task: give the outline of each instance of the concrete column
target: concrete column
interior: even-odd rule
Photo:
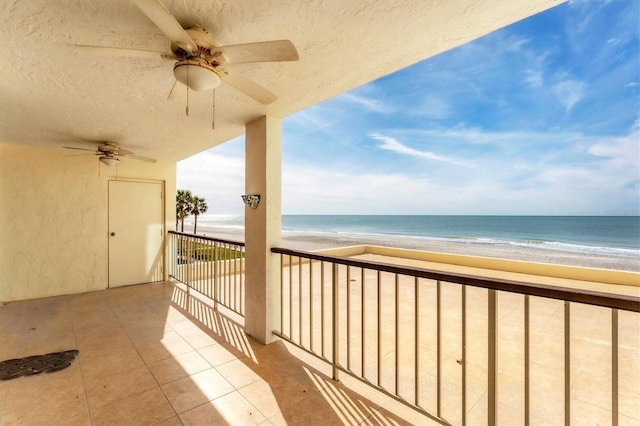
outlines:
[[[245,332],[266,345],[278,339],[271,332],[279,327],[281,306],[280,291],[280,256],[270,253],[270,247],[280,245],[281,236],[281,119],[263,116],[254,121],[246,124],[245,156],[246,160],[245,185],[246,194],[260,194],[260,205],[255,209],[245,207],[245,241],[246,247]]]

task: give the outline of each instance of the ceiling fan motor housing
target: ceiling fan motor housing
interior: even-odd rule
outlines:
[[[189,35],[196,45],[197,51],[189,53],[186,46],[183,46],[178,43],[172,43],[171,48],[174,54],[182,59],[175,63],[173,71],[176,80],[195,91],[204,91],[214,89],[220,86],[221,82],[218,71],[214,68],[220,63],[216,59],[220,54],[213,56],[210,51],[218,45],[210,36],[206,30],[198,27],[193,27],[184,31]]]
[[[221,82],[220,78],[216,69],[201,58],[193,58],[179,61],[174,66],[174,75],[177,81],[187,86],[194,91],[202,91],[214,89],[220,86]]]

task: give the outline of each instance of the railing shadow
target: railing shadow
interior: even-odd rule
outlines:
[[[234,320],[232,312],[222,312],[223,308],[216,310],[206,298],[187,288],[175,287],[170,305],[195,324],[217,342],[233,353],[240,361],[266,383],[271,395],[264,395],[265,400],[272,399],[278,406],[282,419],[288,424],[344,424],[357,425],[365,421],[371,424],[389,425],[412,423],[369,399],[378,397],[375,392],[365,388],[361,389],[366,395],[357,393],[340,382],[333,381],[330,377],[330,368],[322,363],[306,363],[293,353],[296,349],[278,341],[270,345],[262,345],[245,334],[240,318]],[[409,416],[416,416],[416,412],[409,412]]]

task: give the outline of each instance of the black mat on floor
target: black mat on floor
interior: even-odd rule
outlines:
[[[78,354],[79,350],[69,350],[67,351],[51,353],[43,355],[30,356],[25,358],[0,361],[0,380],[8,380],[20,377],[53,372],[64,369],[70,366]]]

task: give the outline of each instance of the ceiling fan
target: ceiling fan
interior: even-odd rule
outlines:
[[[170,52],[160,52],[123,48],[83,45],[73,45],[72,47],[85,51],[93,50],[100,53],[144,57],[161,58],[176,61],[173,68],[174,75],[177,81],[185,85],[191,90],[200,91],[215,89],[223,82],[265,105],[275,101],[277,96],[251,79],[226,69],[226,65],[261,62],[290,61],[298,61],[298,54],[294,45],[288,40],[267,41],[223,46],[219,45],[205,29],[195,27],[184,29],[172,14],[160,0],[132,0],[135,4],[170,40]]]
[[[115,143],[110,141],[103,141],[105,142],[100,142],[96,149],[64,146],[65,149],[88,151],[94,153],[85,155],[95,155],[99,156],[99,161],[109,166],[117,165],[120,161],[120,159],[125,157],[137,160],[154,163],[158,160],[150,158],[136,155],[133,152],[123,149]]]

